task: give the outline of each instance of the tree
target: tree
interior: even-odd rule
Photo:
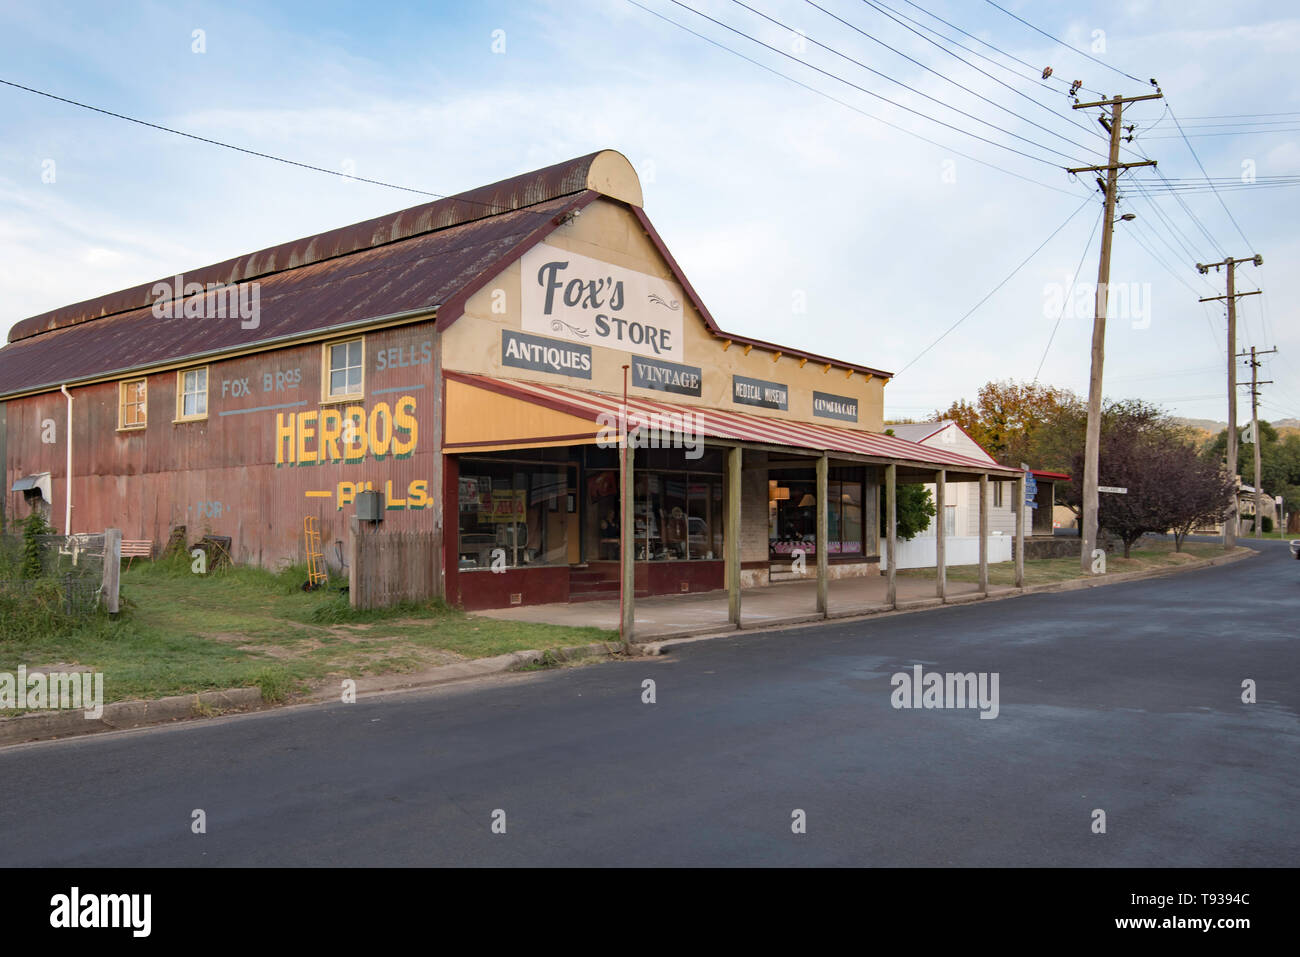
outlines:
[[[931,493],[925,485],[917,484],[897,484],[896,488],[897,510],[896,538],[901,541],[908,541],[929,527],[930,521],[936,514],[936,507]],[[887,519],[885,491],[882,485],[880,492],[880,513],[882,517],[881,529],[883,533]]]
[[[1125,487],[1128,492],[1099,494],[1098,526],[1121,540],[1125,559],[1131,556],[1131,546],[1146,533],[1175,530],[1176,547],[1181,548],[1182,538],[1198,524],[1224,514],[1233,484],[1214,458],[1201,455],[1184,428],[1173,421],[1157,407],[1137,399],[1109,403],[1103,408],[1099,457],[1099,485]],[[1072,464],[1074,497],[1081,495],[1083,451],[1080,447]]]
[[[1217,459],[1202,454],[1190,443],[1176,443],[1162,453],[1160,467],[1169,485],[1169,527],[1175,535],[1175,551],[1180,551],[1185,537],[1198,527],[1224,520],[1227,502],[1235,489],[1235,481],[1228,475]]]
[[[1082,422],[1083,404],[1079,397],[1070,391],[1036,383],[1022,384],[1008,380],[987,383],[980,388],[975,405],[959,399],[945,411],[936,413],[937,418],[954,420],[999,463],[1016,467],[1024,462],[1034,467],[1058,470],[1066,468],[1072,459],[1071,449],[1074,429],[1066,437],[1059,434],[1062,422],[1073,426]],[[1080,430],[1078,438],[1081,445],[1083,435]]]

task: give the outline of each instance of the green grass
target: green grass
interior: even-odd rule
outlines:
[[[17,627],[7,619],[0,634],[0,671],[13,673],[21,663],[31,670],[56,664],[84,666],[105,673],[105,701],[151,698],[239,687],[259,687],[267,700],[282,701],[324,679],[416,671],[446,663],[528,649],[548,649],[612,639],[613,633],[599,628],[579,628],[474,617],[437,601],[366,612],[355,612],[337,590],[302,592],[306,568],[288,568],[278,573],[251,567],[227,567],[199,577],[191,573],[188,557],[136,563],[122,577],[124,612],[117,621],[101,614],[80,622],[43,622],[40,628]]]
[[[1223,554],[1222,545],[1208,543],[1184,542],[1181,552],[1175,553],[1172,541],[1147,541],[1133,548],[1130,559],[1122,558],[1122,548],[1106,555],[1106,575],[1112,575],[1120,573],[1174,567]],[[1078,556],[1048,559],[1025,559],[1025,585],[1056,583],[1084,577],[1099,577],[1081,571]],[[989,564],[989,580],[991,585],[1012,586],[1016,583],[1014,561]],[[946,577],[951,582],[978,582],[978,565],[948,566]],[[899,569],[899,576],[934,579],[935,570],[923,569]]]

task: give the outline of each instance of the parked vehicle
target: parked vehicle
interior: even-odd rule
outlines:
[[[1300,539],[1295,540],[1291,540],[1289,544],[1293,555],[1297,560],[1300,560]]]

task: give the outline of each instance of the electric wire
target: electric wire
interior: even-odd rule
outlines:
[[[976,311],[990,298],[1004,286],[1058,234],[1062,231],[1069,222],[1090,203],[1094,201],[1094,197],[1089,195],[1082,204],[1078,207],[1023,260],[1003,279],[970,309],[895,374],[898,375],[907,370],[929,352]]]
[[[1066,291],[1063,299],[1061,309],[1056,320],[1032,381],[1037,384],[1042,369],[1062,320],[1078,277],[1091,244],[1104,215],[1104,208],[1099,211],[1097,217],[1086,241],[1079,261],[1071,277],[1069,286]]]
[[[878,116],[822,90],[780,71],[686,25],[635,0],[626,0],[629,4],[709,44],[810,92],[897,131],[977,164],[1015,178],[1053,191],[1077,198],[1079,194],[1075,191],[1051,185],[996,164],[976,157]]]

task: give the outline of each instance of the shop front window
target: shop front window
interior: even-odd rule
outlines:
[[[774,560],[791,558],[795,550],[801,550],[807,558],[817,554],[817,508],[815,472],[811,469],[773,470],[775,477],[769,480],[769,557]],[[860,556],[864,555],[863,469],[837,468],[831,470],[827,484],[828,556]]]
[[[723,561],[723,532],[725,520],[720,456],[706,454],[703,460],[674,461],[670,455],[659,452],[653,460],[640,451],[633,469],[633,553],[636,561]],[[618,561],[621,521],[617,455],[605,455],[603,450],[589,450],[584,494],[587,510],[585,526],[586,560]],[[694,471],[673,466],[700,464],[711,471]]]
[[[512,568],[564,564],[569,560],[568,541],[576,539],[576,512],[570,470],[562,464],[505,462],[467,459],[461,461],[459,485],[459,567],[463,570]]]

